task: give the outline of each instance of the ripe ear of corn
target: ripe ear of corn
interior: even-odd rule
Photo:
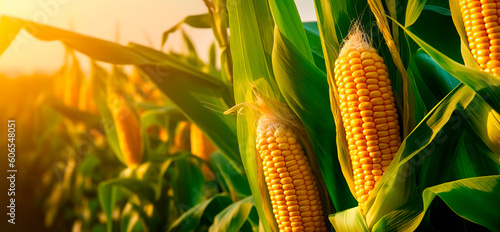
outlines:
[[[369,195],[388,167],[399,148],[401,139],[399,132],[398,118],[390,80],[388,76],[387,68],[382,57],[378,55],[376,50],[368,42],[367,35],[356,25],[351,31],[335,63],[335,82],[339,95],[340,107],[353,173],[356,198],[361,208],[367,200]]]
[[[292,128],[288,127],[275,118],[264,115],[258,121],[256,142],[258,152],[262,160],[262,165],[266,183],[274,213],[280,231],[326,231],[325,219],[317,184],[304,151],[299,142],[299,138]]]
[[[196,156],[206,161],[210,161],[210,157],[217,149],[213,144],[203,133],[196,125],[192,123],[190,129],[190,131],[191,153]],[[210,181],[215,179],[215,175],[206,164],[202,164],[201,169],[206,179]]]
[[[210,155],[218,149],[211,143],[211,142],[195,124],[191,124],[190,131],[191,153],[207,161],[211,160],[210,159]]]
[[[81,88],[83,76],[76,56],[72,53],[71,60],[72,62],[67,73],[64,73],[65,84],[64,85],[64,96],[63,101],[65,105],[70,106],[77,108],[79,107],[80,88]]]
[[[163,127],[160,127],[158,132],[158,136],[160,140],[160,141],[165,142],[167,142],[169,138],[167,130]]]
[[[116,130],[119,145],[125,164],[130,167],[134,167],[140,164],[142,160],[142,144],[140,124],[138,117],[130,106],[122,96],[114,93],[110,108]]]
[[[175,130],[174,143],[170,151],[171,153],[175,153],[175,152],[184,150],[185,151],[190,151],[190,124],[192,124],[188,121],[181,121],[183,122],[179,122]]]
[[[62,99],[63,103],[65,102],[65,98],[67,81],[67,76],[69,65],[69,61],[71,57],[69,52],[67,52],[65,57],[63,66],[59,69],[55,75],[54,84],[54,96],[58,97],[58,98]]]
[[[463,20],[469,44],[469,47],[473,56],[483,70],[496,75],[500,75],[500,28],[499,24],[500,10],[500,2],[493,0],[459,0]]]
[[[91,98],[90,97],[92,96],[90,92],[91,89],[89,85],[91,84],[87,81],[84,81],[84,82],[80,89],[79,94],[79,101],[78,106],[79,110],[84,111],[86,111],[90,109],[90,102]]]
[[[53,92],[54,96],[55,96],[61,99],[64,99],[65,91],[64,92],[65,86],[65,77],[60,73],[62,73],[64,69],[61,69],[56,75],[54,78],[54,87]]]
[[[93,77],[90,79],[85,79],[80,91],[79,102],[79,107],[78,107],[81,111],[85,111],[93,113],[97,113],[98,111],[97,107],[94,101],[92,84],[91,82]]]

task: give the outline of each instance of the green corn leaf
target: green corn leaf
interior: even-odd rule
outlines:
[[[443,69],[471,88],[487,102],[498,112],[500,112],[500,78],[491,74],[467,67],[458,63],[453,60],[429,45],[407,29],[403,28],[407,34],[433,58]]]
[[[477,223],[484,226],[492,231],[498,231],[498,215],[492,215],[491,212],[497,212],[497,208],[500,207],[498,196],[500,192],[500,175],[490,176],[470,178],[445,183],[425,189],[420,200],[414,202],[382,218],[379,223],[374,226],[373,231],[414,231],[417,227],[420,220],[422,220],[424,213],[429,207],[431,203],[436,196],[441,198],[453,211],[466,219]],[[395,223],[389,227],[391,221]],[[423,212],[418,215],[419,210]]]
[[[160,159],[154,158],[150,161],[142,163],[136,170],[133,170],[134,174],[133,177],[145,183],[151,184],[155,191],[155,196],[153,200],[158,201],[162,196],[163,185],[165,185],[164,181],[164,177],[167,171],[171,166],[172,163],[182,158],[182,154],[180,155],[173,155],[166,158]]]
[[[248,180],[237,172],[237,168],[233,167],[222,154],[218,151],[210,156],[210,162],[213,167],[217,170],[220,176],[218,177],[223,179],[232,196],[233,199],[240,199],[245,197],[251,195],[251,192],[248,184]]]
[[[231,204],[231,200],[229,197],[222,195],[218,195],[206,200],[191,208],[183,214],[172,224],[168,230],[170,232],[181,232],[196,231],[200,223],[203,218],[212,221],[215,216],[225,208]]]
[[[440,67],[430,56],[426,54],[423,50],[419,49],[417,53],[414,56],[415,65],[418,67],[418,71],[420,74],[420,76],[423,81],[429,89],[434,95],[438,100],[443,98],[460,83],[457,79],[447,72]]]
[[[174,26],[163,33],[162,40],[162,47],[165,44],[170,34],[180,29],[183,24],[186,24],[192,27],[197,28],[211,28],[211,24],[210,17],[208,14],[201,14],[199,15],[194,15],[188,16],[182,20]]]
[[[304,27],[309,45],[313,55],[314,61],[317,67],[324,72],[326,72],[325,60],[324,59],[323,50],[317,22],[304,22]]]
[[[147,133],[147,129],[152,126],[156,126],[162,128],[166,130],[169,139],[167,143],[159,142],[155,148],[153,144],[153,138],[146,139],[146,148],[149,154],[156,155],[163,155],[168,153],[168,146],[174,143],[171,138],[175,138],[175,128],[179,122],[187,120],[182,113],[177,107],[173,106],[166,106],[164,107],[156,107],[152,109],[147,110],[141,114],[141,128],[143,133]]]
[[[253,197],[249,196],[241,200],[230,205],[216,215],[214,219],[214,223],[210,226],[209,231],[210,232],[226,231],[229,232],[246,231],[250,231],[249,228],[253,231],[259,231],[255,229],[258,225],[257,214],[254,207]]]
[[[297,7],[293,1],[285,2],[287,1],[282,1],[270,0],[269,2],[271,11],[277,28],[279,28],[284,37],[288,39],[297,49],[300,53],[310,61],[313,61],[313,57],[311,51],[303,25],[301,21]]]
[[[428,10],[436,12],[445,16],[451,16],[451,12],[450,10],[446,8],[441,6],[431,5],[425,5],[424,8],[424,10]]]
[[[280,100],[279,90],[274,79],[272,69],[271,56],[273,40],[273,29],[274,25],[267,1],[262,1],[252,0],[248,1],[234,0],[227,0],[227,7],[229,15],[231,53],[233,58],[234,91],[236,103],[253,102],[252,93],[249,89],[249,86],[256,86],[271,98]],[[272,212],[272,208],[267,191],[261,191],[261,187],[264,181],[263,175],[259,175],[258,156],[256,152],[255,145],[256,130],[255,129],[256,115],[253,110],[243,109],[237,118],[237,125],[238,142],[242,161],[245,168],[255,204],[262,226],[265,231],[274,231],[278,228]]]
[[[155,65],[163,67],[168,67],[175,70],[183,72],[192,76],[192,78],[196,80],[209,86],[224,87],[225,83],[213,77],[208,74],[201,71],[197,66],[186,61],[181,60],[177,57],[170,55],[154,49],[137,44],[133,43],[129,43],[128,48],[132,50],[141,55],[149,60],[148,65]],[[138,65],[143,65],[143,63],[131,63]],[[152,80],[155,84],[158,80],[153,79]]]
[[[408,3],[406,10],[405,19],[405,27],[408,27],[415,23],[415,22],[418,18],[420,15],[420,14],[424,8],[426,1],[427,0],[409,0]]]
[[[101,164],[101,160],[94,154],[90,154],[84,158],[78,167],[78,172],[83,176],[90,176],[96,167],[97,167]]]
[[[200,201],[204,199],[203,191],[204,187],[204,178],[199,163],[195,161],[194,157],[189,156],[185,156],[184,158],[176,160],[174,164],[174,184],[173,182],[174,190],[174,198],[179,206],[181,207],[181,213],[185,210],[193,207],[199,203]],[[190,175],[186,175],[187,172]]]
[[[120,222],[120,229],[123,231],[131,232],[143,229],[141,224],[140,221],[140,215],[137,211],[133,210],[133,207],[131,203],[127,203],[127,204],[124,208],[121,213]]]
[[[128,190],[143,197],[143,199],[150,200],[150,202],[153,202],[154,196],[154,191],[152,186],[138,180],[129,178],[117,178],[111,180],[100,183],[98,189],[98,194],[99,200],[107,219],[107,231],[112,231],[113,221],[112,217],[112,213],[115,207],[117,202],[122,199],[126,196],[125,190]]]
[[[454,26],[452,18],[448,15],[440,13],[440,11],[450,11],[448,10],[437,6],[429,8],[426,4],[424,8],[420,14],[417,21],[410,27],[408,29],[415,34],[421,39],[430,45],[436,48],[439,48],[441,52],[459,63],[463,63],[463,59],[461,54],[460,49],[456,49],[460,46],[460,37]],[[409,44],[411,44],[412,54],[420,49],[417,44],[411,40],[411,38],[406,35]],[[396,28],[397,24],[395,24]]]

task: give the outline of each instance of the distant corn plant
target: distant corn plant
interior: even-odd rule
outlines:
[[[139,119],[136,112],[134,112],[132,108],[124,97],[118,93],[114,93],[109,96],[110,111],[112,115],[118,138],[118,142],[125,164],[130,167],[135,167],[141,163],[143,155],[143,147]]]

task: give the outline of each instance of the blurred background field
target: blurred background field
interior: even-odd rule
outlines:
[[[18,35],[19,46],[10,46],[0,58],[0,107],[2,111],[0,119],[5,122],[9,119],[16,119],[16,167],[18,171],[16,193],[16,206],[17,220],[15,226],[9,225],[3,219],[1,224],[16,231],[106,231],[108,216],[113,221],[115,230],[126,231],[165,231],[180,215],[200,202],[229,191],[220,172],[229,168],[219,152],[216,159],[220,159],[220,170],[213,170],[209,156],[217,150],[201,131],[185,117],[141,70],[132,66],[115,66],[93,60],[57,42],[43,42],[25,32]],[[133,42],[157,49],[162,48],[162,34],[189,15],[207,14],[207,7],[203,1],[68,1],[61,3],[54,1],[15,1],[5,0],[0,2],[0,14],[10,15],[58,27],[123,44]],[[109,108],[108,100],[104,95],[106,83],[116,79],[117,92],[129,107],[128,118],[132,114],[137,115],[141,125],[136,131],[141,133],[141,141],[145,158],[140,166],[128,168],[126,161],[121,162],[106,137],[105,130],[115,130],[113,116],[99,114],[99,107]],[[195,28],[185,25],[176,29],[163,47],[172,56],[217,75],[220,64],[215,57],[220,51],[210,28]],[[118,186],[129,186],[122,192],[110,187],[98,187],[107,181]],[[228,205],[227,199],[243,197],[229,194],[221,200]],[[2,197],[2,205],[6,205],[9,199],[4,193]],[[2,178],[2,189],[8,189],[8,183]],[[7,141],[6,134],[2,133],[2,145]],[[309,1],[309,14],[314,12]],[[6,159],[2,159],[1,165],[7,165]],[[103,209],[103,204],[111,205],[108,209]],[[115,149],[121,149],[115,140]],[[134,197],[134,192],[140,194],[140,198]]]

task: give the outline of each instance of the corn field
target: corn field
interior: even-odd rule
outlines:
[[[0,56],[13,42],[13,36],[25,31],[40,41],[58,41],[66,47],[65,63],[55,74],[12,77],[0,77],[2,123],[15,119],[16,137],[2,133],[2,140],[16,146],[16,219],[13,225],[8,206],[1,231],[128,231],[263,231],[267,232],[330,231],[500,231],[500,48],[500,2],[491,0],[402,0],[314,0],[317,21],[303,22],[294,1],[262,0],[203,0],[208,13],[189,16],[171,28],[166,28],[161,40],[164,45],[172,33],[181,32],[185,49],[181,52],[165,51],[133,43],[123,45],[7,15],[0,17]],[[197,52],[193,38],[182,31],[185,26],[213,31],[206,62]],[[81,54],[90,64],[90,72],[83,72]],[[10,195],[1,201],[9,206]],[[10,98],[20,100],[13,104]]]

